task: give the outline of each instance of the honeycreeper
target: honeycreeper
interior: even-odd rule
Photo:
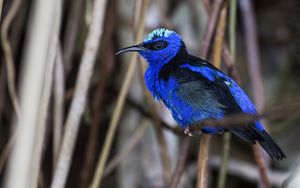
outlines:
[[[121,49],[116,55],[127,52],[138,52],[149,64],[144,76],[144,80],[147,87],[155,99],[162,101],[171,112],[173,117],[181,127],[188,129],[189,126],[206,119],[220,119],[226,116],[239,113],[252,114],[257,115],[256,108],[247,95],[239,86],[236,82],[213,65],[206,61],[189,53],[180,35],[173,31],[163,28],[158,28],[149,33],[142,43]],[[269,155],[273,159],[281,160],[286,157],[284,153],[265,130],[262,124],[257,120],[250,123],[245,123],[241,125],[235,125],[223,127],[216,127],[204,126],[200,131],[208,134],[216,134],[228,131],[250,144],[259,143]]]

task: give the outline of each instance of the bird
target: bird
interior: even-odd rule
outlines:
[[[227,116],[235,114],[243,114],[258,115],[255,106],[247,95],[235,81],[212,64],[207,61],[189,53],[181,36],[174,31],[169,30],[165,28],[157,28],[148,34],[145,38],[142,43],[124,48],[118,51],[116,55],[122,54],[128,52],[137,52],[148,62],[148,66],[144,74],[145,85],[155,99],[163,102],[179,125],[189,133],[189,126],[196,124],[201,121],[208,119],[212,119],[219,120]],[[259,143],[265,151],[269,154],[270,158],[280,160],[286,158],[285,154],[266,131],[259,120],[255,120],[252,122],[239,125],[221,126],[213,127],[208,125],[201,128],[201,133],[208,134],[220,134],[229,131],[238,137],[251,145]]]

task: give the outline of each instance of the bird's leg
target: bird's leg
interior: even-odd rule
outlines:
[[[201,134],[201,130],[191,130],[190,127],[187,127],[184,131],[184,133],[190,136],[199,136]]]

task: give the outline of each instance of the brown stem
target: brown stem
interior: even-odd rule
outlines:
[[[198,165],[197,186],[199,188],[204,188],[208,187],[208,167],[207,163],[209,152],[209,147],[211,136],[209,135],[203,135],[200,140],[200,144],[198,160]],[[217,24],[219,15],[224,1],[220,0],[218,0],[214,2],[212,9],[206,29],[205,36],[202,44],[202,48],[203,50],[201,55],[206,59],[207,59],[209,55],[209,51],[212,41],[213,34],[215,33],[215,29]],[[221,54],[222,52],[223,40],[217,40],[217,41],[214,47],[214,60],[213,64],[217,65],[221,64],[217,62],[220,61]],[[218,24],[221,28],[222,24]],[[222,34],[220,31],[218,34]],[[223,37],[221,35],[217,37]]]
[[[82,170],[81,183],[80,187],[88,187],[88,185],[92,175],[95,163],[96,153],[97,149],[97,145],[99,138],[99,131],[101,123],[101,116],[102,112],[103,100],[105,93],[106,85],[107,87],[109,77],[113,69],[114,65],[115,58],[113,50],[113,40],[112,42],[113,35],[113,31],[115,27],[115,21],[116,19],[114,15],[116,14],[116,2],[117,1],[113,0],[108,3],[107,11],[106,15],[104,33],[102,39],[102,45],[100,50],[102,55],[101,62],[98,75],[97,82],[97,86],[95,94],[93,98],[92,109],[92,124],[89,130],[87,144],[86,142],[85,157]]]
[[[197,183],[197,188],[207,188],[208,186],[208,165],[209,149],[211,138],[211,136],[207,134],[204,134],[201,136],[199,148],[198,164]]]
[[[67,77],[72,67],[72,61],[73,53],[75,49],[76,38],[77,36],[80,19],[81,11],[83,10],[84,0],[72,0],[70,4],[70,10],[67,16],[67,20],[66,27],[63,37],[62,50],[65,75]]]
[[[55,167],[57,162],[58,156],[60,149],[62,137],[62,133],[64,116],[64,96],[65,90],[64,92],[65,86],[63,64],[61,48],[61,46],[58,46],[55,63],[54,82],[54,108],[54,118],[53,139],[53,166]]]
[[[68,113],[65,128],[63,140],[60,153],[58,159],[57,165],[51,185],[51,187],[59,188],[65,186],[66,181],[70,166],[76,139],[79,128],[81,117],[83,113],[85,106],[87,95],[87,93],[93,71],[96,56],[99,44],[100,39],[103,31],[104,23],[104,19],[106,4],[106,0],[95,0],[94,3],[92,21],[90,26],[88,35],[85,42],[85,46],[81,61],[77,78],[74,96]]]
[[[107,134],[105,140],[104,146],[97,164],[96,171],[94,175],[94,176],[91,187],[96,188],[100,187],[104,169],[111,147],[118,123],[120,119],[124,104],[129,88],[131,79],[133,75],[137,62],[137,54],[133,53],[131,57],[131,60],[125,76],[123,84],[120,92],[118,96],[117,103],[113,113],[113,115],[109,124],[109,129]],[[148,7],[149,1],[150,0],[144,0],[146,1],[142,1],[142,5],[140,7],[141,11],[136,11],[141,13],[141,15],[136,15],[140,18],[139,20],[138,27],[138,31],[135,37],[135,41],[136,43],[142,40],[143,32],[144,34],[144,29],[145,13]]]
[[[182,145],[180,149],[180,153],[178,159],[174,172],[172,176],[171,182],[169,187],[172,188],[177,188],[184,170],[185,164],[186,164],[186,160],[188,155],[188,152],[190,144],[190,137],[185,136],[183,139],[182,143],[181,143]]]
[[[253,150],[256,163],[259,170],[260,175],[262,183],[264,188],[271,188],[269,178],[267,174],[267,169],[266,164],[262,156],[261,149],[261,147],[257,143],[251,146]]]
[[[211,13],[209,18],[208,19],[208,23],[205,31],[204,40],[202,41],[201,50],[202,48],[201,55],[202,57],[206,59],[208,58],[209,53],[212,40],[212,38],[215,32],[215,30],[222,5],[224,1],[225,0],[216,0],[213,5]]]
[[[3,23],[1,27],[1,42],[4,54],[7,72],[7,81],[10,98],[12,102],[15,111],[18,118],[20,118],[21,115],[20,110],[20,105],[18,100],[16,88],[15,83],[15,68],[12,49],[11,46],[9,39],[9,32],[10,26],[16,15],[17,14],[22,2],[21,0],[14,0],[10,9],[6,17],[4,18]]]
[[[247,57],[249,72],[252,88],[254,91],[254,101],[259,112],[264,108],[265,103],[266,99],[265,98],[265,94],[262,77],[260,69],[260,60],[257,39],[257,35],[255,18],[255,14],[250,0],[241,0],[240,5],[242,16],[246,42]],[[260,147],[253,147],[255,159],[260,170],[259,169],[262,179],[262,183],[264,187],[270,187],[267,174],[268,162],[262,154]]]

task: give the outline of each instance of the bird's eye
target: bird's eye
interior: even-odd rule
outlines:
[[[159,41],[153,44],[155,45],[153,46],[155,50],[160,50],[166,47],[166,43],[162,41]]]
[[[157,42],[147,43],[143,44],[144,47],[150,50],[154,50],[154,51],[156,50],[160,50],[166,48],[168,46],[168,42],[164,41],[155,41]]]
[[[157,49],[162,49],[163,47],[163,43],[161,42],[157,42],[157,44],[156,42],[154,47]]]

